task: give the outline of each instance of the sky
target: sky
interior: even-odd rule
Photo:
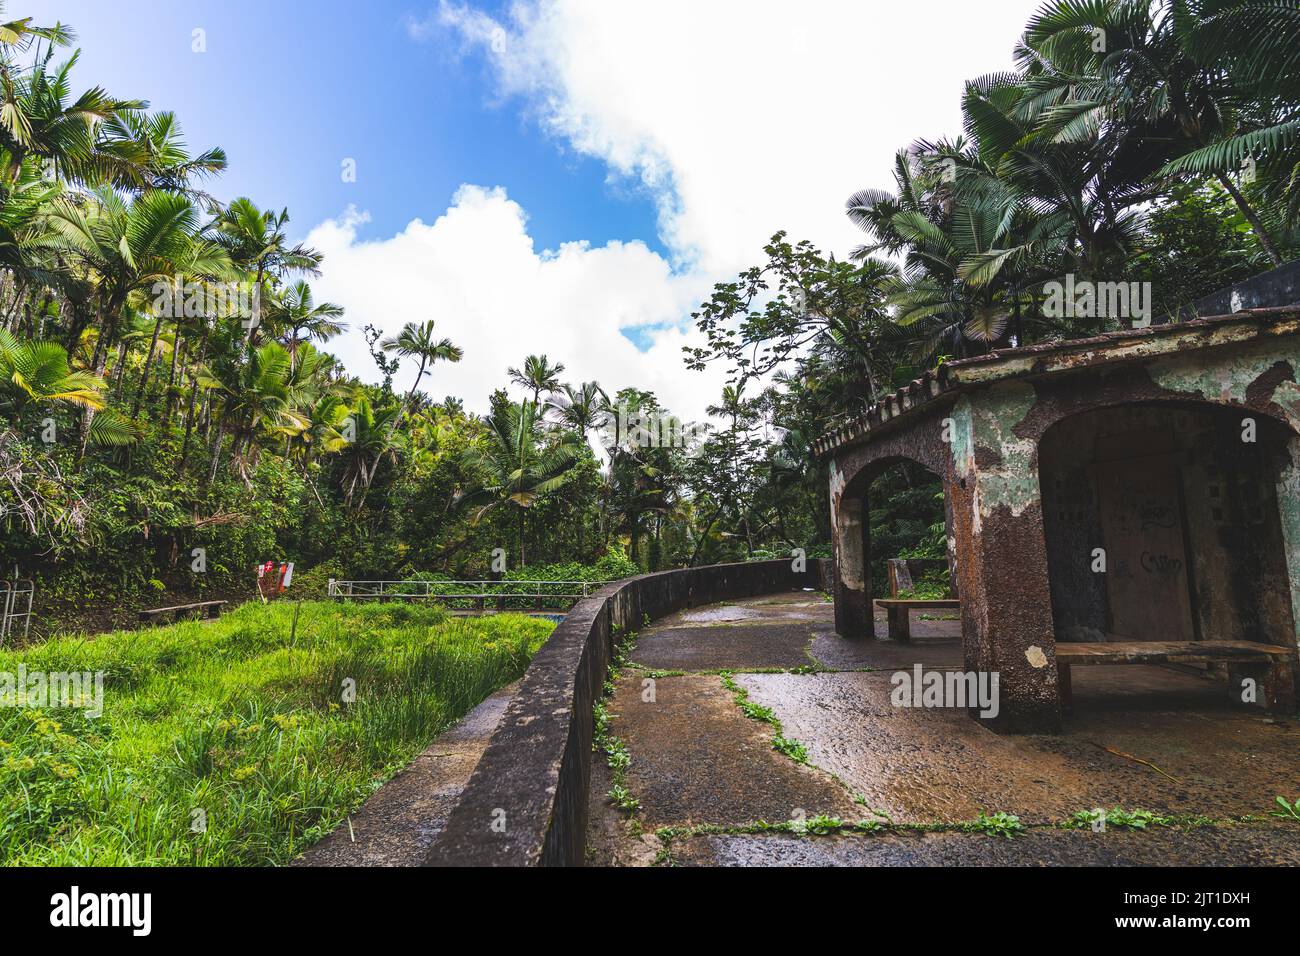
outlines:
[[[441,0],[7,0],[6,17],[70,24],[82,51],[73,75],[75,93],[91,85],[177,113],[192,151],[220,144],[231,167],[208,187],[222,201],[246,194],[261,207],[289,208],[291,234],[325,254],[321,276],[310,280],[317,298],[345,306],[350,331],[327,346],[360,378],[379,378],[359,330],[369,323],[391,334],[406,322],[431,319],[466,352],[462,363],[437,366],[421,385],[431,396],[456,395],[478,413],[528,353],[544,353],[567,366],[563,379],[651,389],[676,415],[698,420],[721,391],[722,371],[687,371],[680,349],[700,341],[689,316],[717,283],[762,260],[762,245],[777,229],[843,257],[862,237],[843,214],[844,199],[861,187],[890,187],[893,154],[916,139],[958,134],[963,81],[1011,66],[1014,41],[1040,0],[840,0],[520,0],[508,3]],[[399,371],[397,386],[414,378],[414,364]]]

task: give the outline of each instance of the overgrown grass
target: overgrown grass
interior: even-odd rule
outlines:
[[[515,614],[457,621],[436,608],[401,604],[346,605],[310,601],[302,605],[294,639],[290,639],[294,605],[247,605],[214,622],[187,622],[151,630],[115,632],[91,640],[64,637],[23,651],[0,652],[0,671],[104,671],[104,713],[95,719],[75,709],[0,708],[0,862],[11,865],[234,865],[286,863],[328,831],[453,722],[496,689],[521,675],[554,624]]]

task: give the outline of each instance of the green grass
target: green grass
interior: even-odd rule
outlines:
[[[448,726],[496,689],[520,676],[554,624],[515,614],[458,621],[436,608],[402,604],[345,605],[310,601],[302,605],[294,640],[290,639],[293,605],[246,605],[214,622],[187,622],[151,630],[116,632],[93,639],[61,638],[21,651],[0,652],[0,671],[104,671],[104,714],[93,720],[77,709],[0,708],[0,862],[10,865],[233,865],[286,863],[330,830]],[[345,700],[347,686],[355,686],[355,701]]]

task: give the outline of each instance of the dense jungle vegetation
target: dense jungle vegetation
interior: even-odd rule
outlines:
[[[137,91],[107,91],[79,73],[72,29],[17,18],[0,26],[0,567],[37,581],[39,610],[47,623],[106,623],[117,612],[186,595],[253,594],[253,566],[270,558],[296,561],[303,593],[318,593],[326,577],[497,576],[553,578],[614,577],[648,569],[788,554],[829,554],[825,471],[808,453],[815,437],[936,364],[995,348],[1091,334],[1126,323],[1121,317],[1054,315],[1044,288],[1068,275],[1083,280],[1151,283],[1157,316],[1296,257],[1300,206],[1300,10],[1268,0],[1055,0],[1042,6],[1016,44],[1017,70],[972,80],[960,91],[965,129],[899,150],[890,189],[865,189],[849,198],[846,211],[868,240],[844,260],[777,232],[755,267],[720,285],[692,316],[702,340],[685,354],[681,375],[720,365],[728,374],[708,424],[684,443],[649,440],[674,413],[632,382],[571,381],[561,356],[523,355],[481,415],[466,411],[463,397],[436,397],[439,367],[462,359],[445,315],[416,319],[392,335],[366,327],[375,369],[343,369],[327,349],[349,322],[341,308],[312,294],[323,257],[294,238],[289,216],[268,196],[218,201],[211,192],[229,160],[219,147],[191,149],[174,114],[152,111]],[[877,542],[897,553],[942,555],[942,514],[929,476],[902,469],[882,478],[872,499]]]

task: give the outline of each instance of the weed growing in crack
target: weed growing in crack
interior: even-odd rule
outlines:
[[[628,664],[628,659],[635,647],[637,634],[631,631],[620,641],[616,637],[611,659],[603,686],[603,697],[593,706],[593,750],[605,754],[611,777],[611,785],[607,795],[611,802],[621,811],[631,816],[640,810],[639,802],[626,787],[626,772],[631,763],[631,756],[625,742],[610,732],[609,725],[611,716],[606,703],[614,692],[622,669]]]
[[[1143,809],[1126,810],[1117,806],[1110,810],[1099,809],[1077,811],[1065,822],[1064,828],[1086,829],[1095,828],[1099,821],[1104,821],[1105,826],[1131,830],[1143,830],[1150,826],[1170,826],[1175,819]]]
[[[724,671],[719,673],[724,688],[732,693],[734,701],[740,708],[746,717],[769,724],[774,729],[773,748],[795,762],[805,765],[809,764],[809,756],[804,746],[796,740],[785,737],[782,724],[771,709],[757,704],[749,700],[747,691],[734,682],[732,672]]]
[[[1297,797],[1294,801],[1288,802],[1284,797],[1279,795],[1275,799],[1276,804],[1282,809],[1273,811],[1269,815],[1276,817],[1300,821],[1300,797]]]
[[[959,825],[968,832],[979,832],[994,836],[1002,836],[1009,839],[1022,833],[1026,828],[1017,815],[999,812],[989,816],[981,810],[976,820]]]

